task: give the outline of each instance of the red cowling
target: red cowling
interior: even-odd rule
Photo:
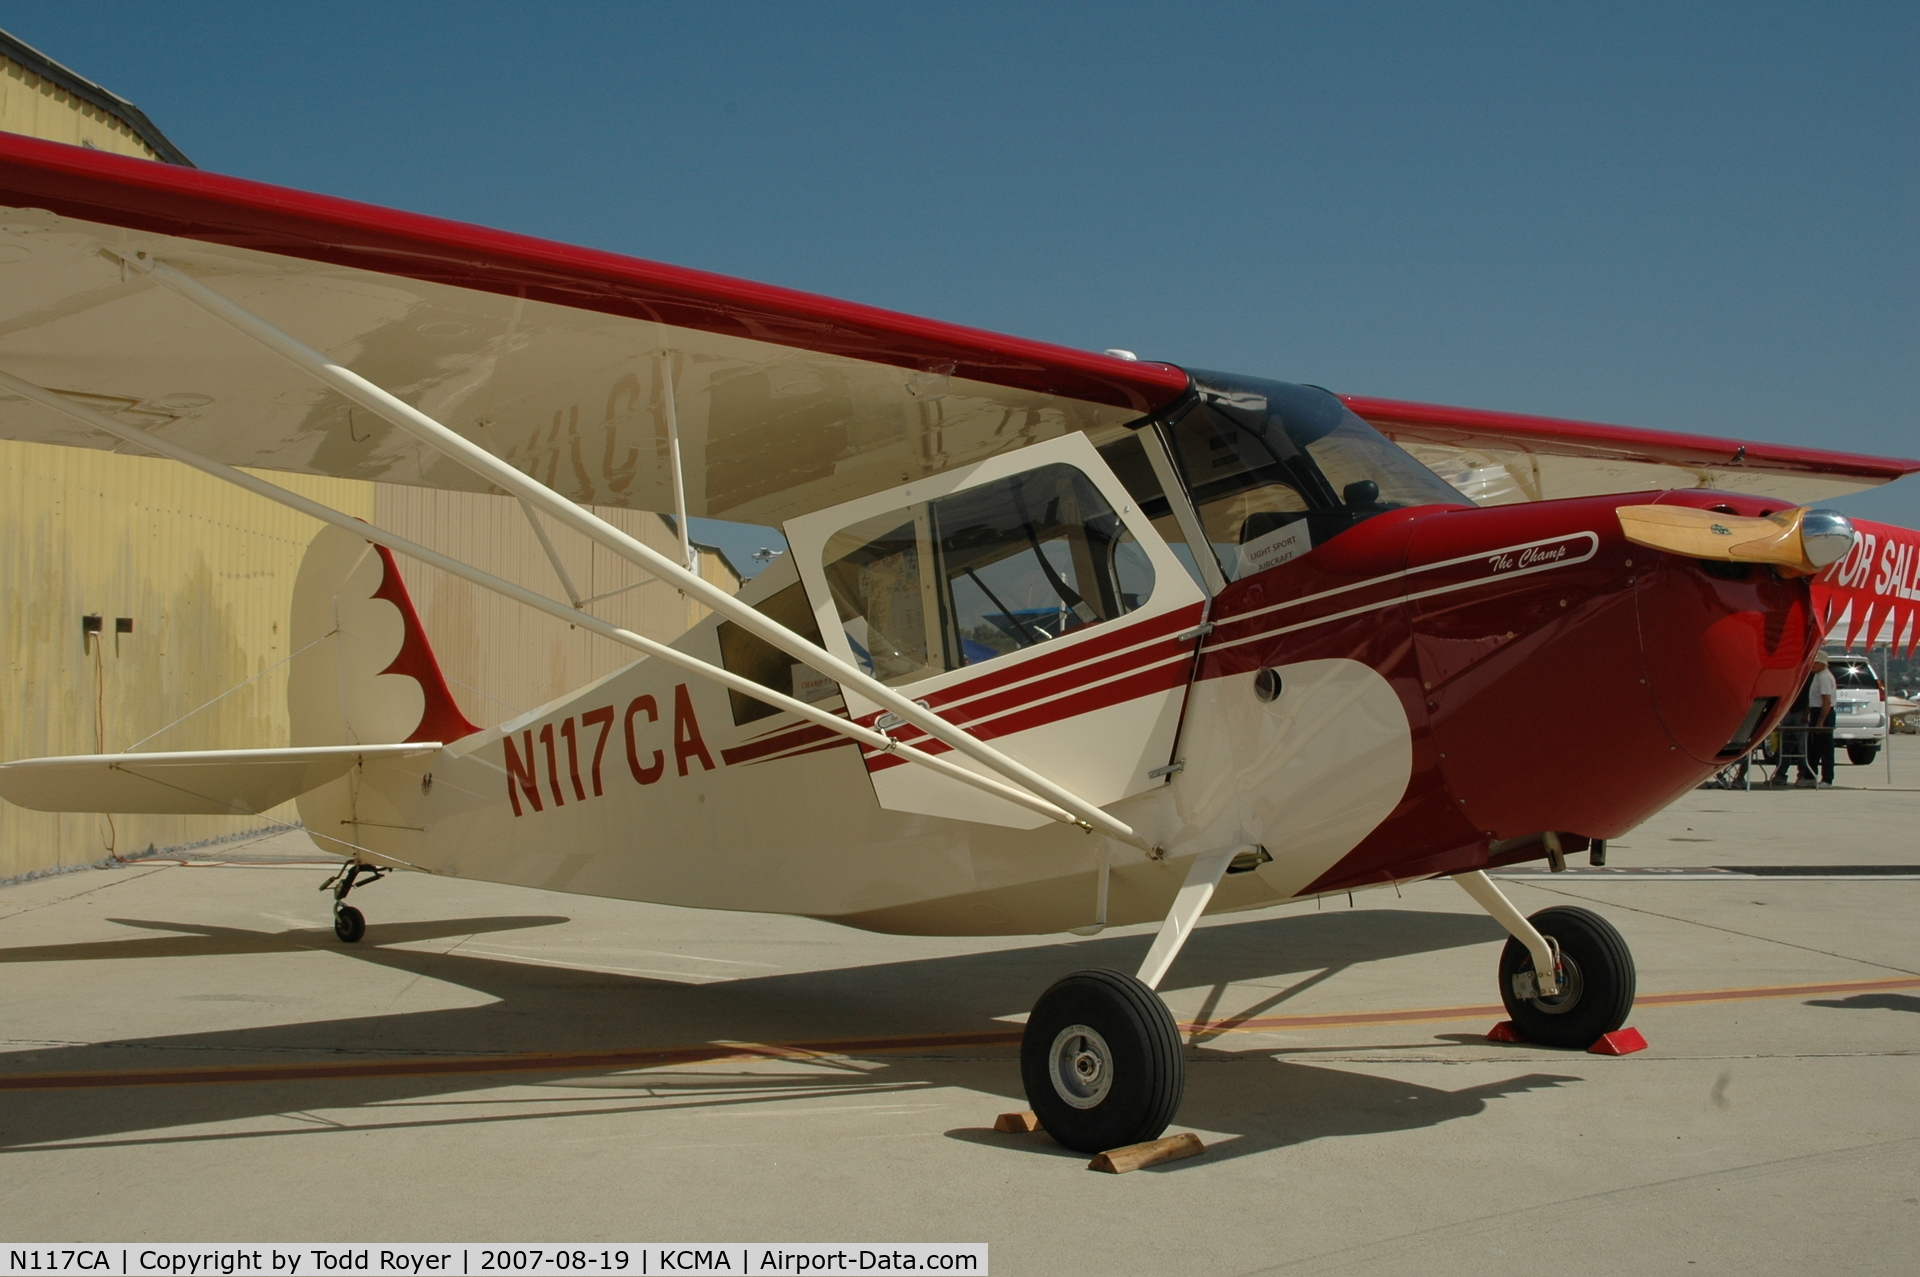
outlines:
[[[1459,559],[1471,571],[1475,548],[1540,541],[1555,553],[1568,533],[1590,536],[1590,552],[1569,539],[1569,565],[1528,574],[1521,563],[1475,588],[1415,600],[1411,621],[1439,766],[1459,811],[1496,842],[1552,830],[1594,838],[1615,838],[1693,786],[1724,760],[1742,729],[1750,740],[1786,710],[1819,638],[1806,582],[1735,564],[1721,568],[1627,543],[1614,509],[1653,500],[1759,513],[1759,499],[1715,493],[1670,493],[1577,499],[1465,512],[1426,521],[1415,533],[1408,566]]]
[[[1593,497],[1477,509],[1428,507],[1373,519],[1297,562],[1235,583],[1218,601],[1215,636],[1229,641],[1203,663],[1202,678],[1322,656],[1364,661],[1399,690],[1412,732],[1412,774],[1402,803],[1366,840],[1304,890],[1311,893],[1539,858],[1545,831],[1558,832],[1565,850],[1580,850],[1588,839],[1617,837],[1692,788],[1771,729],[1789,707],[1822,637],[1808,578],[1786,577],[1759,565],[1704,563],[1627,542],[1616,511],[1622,506],[1660,501],[1753,516],[1777,511],[1781,503],[1737,494],[1690,491]],[[1257,628],[1283,604],[1290,623],[1265,634]]]

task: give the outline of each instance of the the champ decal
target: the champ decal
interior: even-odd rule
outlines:
[[[710,772],[716,765],[702,734],[686,683],[673,689],[670,733],[661,732],[662,710],[654,694],[636,695],[619,715],[611,704],[555,721],[524,730],[517,742],[512,732],[503,733],[506,784],[513,815],[522,816],[528,806],[536,813],[546,809],[541,783],[543,777],[553,807],[604,796],[610,770],[618,777],[617,762],[609,769],[606,757],[617,719],[620,725],[628,774],[634,784],[655,785],[669,774],[668,755],[671,750],[674,775],[686,777],[693,763]]]
[[[1409,579],[1423,573],[1453,568],[1464,569],[1454,574],[1467,577],[1453,588],[1474,584],[1488,577],[1518,576],[1584,562],[1596,554],[1599,540],[1596,533],[1585,531],[1464,556],[1407,570]],[[1426,590],[1422,594],[1442,592],[1438,590]]]
[[[1208,654],[1408,602],[1587,562],[1598,552],[1599,536],[1588,530],[1453,557],[1264,607],[1240,615],[1215,618],[1215,637],[1208,641],[1205,650]],[[1273,618],[1251,632],[1244,628],[1249,622]],[[1427,588],[1407,591],[1403,587],[1420,583]]]
[[[1590,533],[1580,537],[1568,537],[1548,542],[1530,545],[1518,550],[1502,550],[1486,556],[1487,567],[1493,573],[1500,574],[1520,570],[1561,566],[1571,562],[1579,562],[1591,556],[1597,537]],[[1577,553],[1576,547],[1583,547],[1587,553]]]

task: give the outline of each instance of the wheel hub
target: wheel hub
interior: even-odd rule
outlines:
[[[1572,958],[1562,952],[1557,975],[1560,992],[1550,997],[1538,997],[1531,965],[1514,975],[1516,993],[1543,1014],[1558,1015],[1571,1010],[1580,1002],[1583,985],[1583,979],[1579,968]]]
[[[1083,1024],[1072,1024],[1063,1029],[1056,1035],[1049,1053],[1049,1076],[1056,1093],[1062,1101],[1077,1109],[1092,1109],[1103,1101],[1111,1088],[1113,1078],[1112,1053],[1105,1039],[1095,1030]]]

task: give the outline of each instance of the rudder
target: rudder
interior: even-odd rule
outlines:
[[[340,527],[327,527],[311,541],[295,581],[289,634],[296,654],[288,686],[291,743],[296,746],[434,741],[449,743],[479,730],[459,709],[448,688],[391,553]]]

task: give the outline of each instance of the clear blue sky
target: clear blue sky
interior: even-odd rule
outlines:
[[[1312,382],[1347,391],[1898,455],[1920,455],[1920,6],[1910,4],[800,5],[90,4],[0,9],[0,26],[138,104],[202,167],[806,289],[1070,345]],[[1920,478],[1840,503],[1854,513],[1920,527]]]

